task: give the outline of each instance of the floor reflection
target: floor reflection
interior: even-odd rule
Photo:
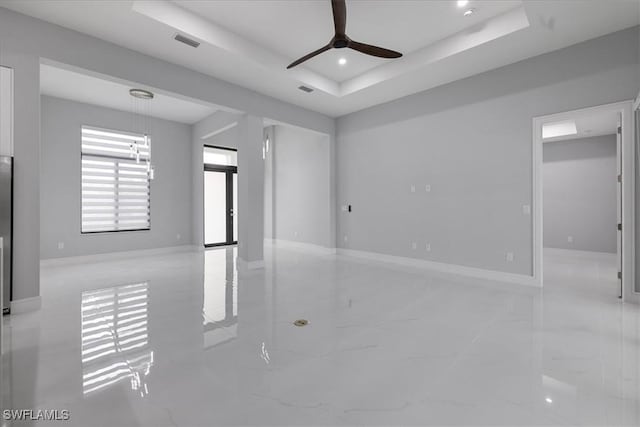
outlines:
[[[149,347],[148,326],[148,282],[122,286],[83,292],[81,312],[82,320],[82,343],[83,393],[86,395],[106,388],[122,381],[129,380],[133,391],[139,392],[144,397],[149,391],[146,379],[153,365],[154,353]]]
[[[235,249],[229,248],[72,265],[42,270],[43,308],[37,313],[12,315],[8,320],[8,348],[2,385],[8,408],[70,409],[70,426],[334,425],[640,425],[640,311],[637,306],[621,304],[616,294],[615,263],[582,257],[545,257],[545,289],[536,289],[429,272],[340,256],[332,257],[266,247],[265,270],[235,273]],[[291,322],[304,318],[311,323],[298,329]]]
[[[235,265],[236,247],[210,249],[206,251],[204,259],[204,287],[203,310],[204,338],[204,347],[208,349],[237,338],[238,309],[237,302],[238,298],[237,279]]]

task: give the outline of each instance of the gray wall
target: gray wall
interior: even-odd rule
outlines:
[[[523,206],[532,204],[532,117],[630,99],[640,88],[638,61],[638,26],[517,63],[339,118],[337,148],[338,205],[353,204],[353,213],[338,212],[338,245],[342,247],[526,275],[532,275],[532,216],[524,213]],[[513,263],[506,260],[506,252],[514,253]],[[416,193],[410,193],[410,185],[415,185]],[[431,185],[431,192],[424,191],[427,184]],[[432,251],[425,250],[428,242]]]
[[[41,168],[40,222],[41,226],[40,255],[42,259],[173,246],[191,244],[191,130],[189,125],[153,118],[151,124],[153,143],[152,162],[155,169],[155,177],[151,185],[151,229],[147,231],[89,234],[81,235],[81,193],[80,189],[81,171],[80,163],[81,125],[90,125],[116,130],[133,131],[133,114],[51,97],[42,96],[41,127],[42,142],[41,151]],[[58,250],[58,242],[64,242],[64,249]]]
[[[330,246],[329,212],[330,208],[329,195],[329,136],[285,126],[276,125],[273,145],[273,178],[274,222],[273,237],[276,239],[315,244],[322,246]]]
[[[617,215],[616,200],[616,135],[607,135],[594,137],[547,143],[543,144],[543,241],[545,247],[601,252],[617,253],[616,234]],[[573,237],[573,242],[568,241],[569,236]]]

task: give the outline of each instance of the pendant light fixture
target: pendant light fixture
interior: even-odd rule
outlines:
[[[133,124],[133,129],[143,135],[142,141],[136,140],[130,144],[130,158],[135,158],[138,165],[141,160],[141,154],[140,150],[142,146],[148,153],[146,160],[146,169],[149,177],[152,181],[154,178],[154,169],[151,163],[151,102],[154,98],[154,94],[147,90],[136,88],[131,88],[128,93],[132,96]]]

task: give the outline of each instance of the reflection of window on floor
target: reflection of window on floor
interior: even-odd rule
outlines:
[[[203,317],[204,329],[204,347],[209,348],[233,340],[237,335],[237,282],[235,274],[235,259],[236,248],[209,250],[205,252]]]
[[[145,380],[153,364],[153,351],[149,350],[148,335],[148,283],[141,283],[92,291],[82,292],[82,353],[83,375],[83,393],[87,394],[110,386],[122,381],[130,381],[132,390],[137,391],[144,397],[149,391]]]

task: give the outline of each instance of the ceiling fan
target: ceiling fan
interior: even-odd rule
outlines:
[[[355,50],[368,55],[384,58],[398,58],[403,55],[399,52],[379,47],[358,42],[350,39],[346,34],[346,7],[345,0],[331,0],[333,13],[335,31],[335,35],[327,45],[308,54],[290,64],[287,69],[292,68],[320,54],[333,48],[337,49],[348,48]]]

